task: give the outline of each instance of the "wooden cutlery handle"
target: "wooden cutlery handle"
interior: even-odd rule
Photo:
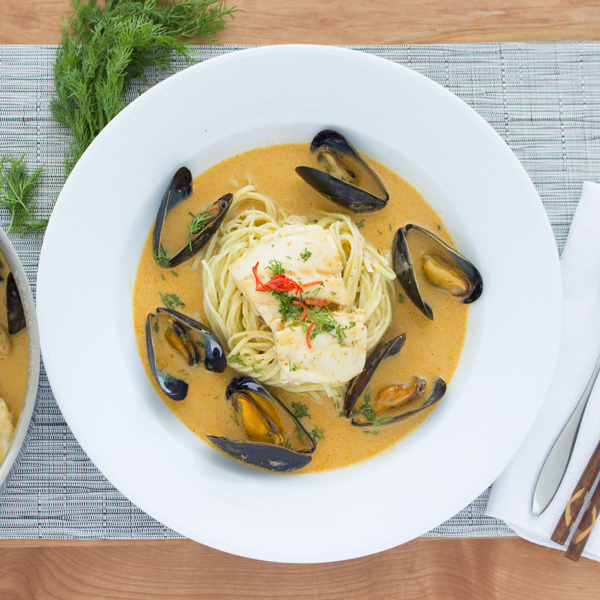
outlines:
[[[596,522],[597,517],[600,510],[600,484],[591,499],[587,509],[583,516],[566,552],[565,556],[574,561],[578,560],[587,542]]]
[[[563,512],[551,537],[552,541],[562,545],[565,543],[574,524],[583,506],[597,475],[600,471],[600,441],[592,455]]]

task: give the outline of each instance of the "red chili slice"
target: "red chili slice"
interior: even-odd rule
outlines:
[[[256,291],[258,291],[267,292],[269,288],[266,287],[260,279],[257,273],[257,270],[259,263],[258,261],[255,266],[251,269],[255,277],[256,281]]]
[[[307,341],[308,347],[312,349],[312,346],[310,342],[310,335],[313,328],[315,327],[316,323],[317,322],[313,322],[309,327],[307,333]]]
[[[308,305],[316,305],[325,306],[329,303],[326,299],[322,298],[312,298],[310,299],[304,299],[304,302]]]
[[[323,281],[316,281],[312,282],[305,284],[302,285],[301,288],[310,287],[310,286],[319,285],[323,284]]]
[[[307,307],[302,302],[296,301],[292,301],[292,304],[297,305],[302,307],[304,311],[304,315],[301,320],[304,321],[306,320],[307,316]]]

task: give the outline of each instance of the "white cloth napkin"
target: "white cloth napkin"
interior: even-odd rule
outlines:
[[[600,376],[591,395],[568,468],[558,491],[550,505],[540,517],[534,517],[531,513],[532,498],[536,481],[546,457],[585,389],[600,353],[600,184],[584,182],[582,196],[575,214],[561,260],[564,301],[563,329],[558,361],[549,393],[533,429],[515,457],[493,486],[486,513],[503,520],[520,536],[533,542],[551,547],[567,549],[551,541],[550,537],[589,459],[600,439]],[[592,533],[583,553],[586,557],[600,560],[600,523]]]

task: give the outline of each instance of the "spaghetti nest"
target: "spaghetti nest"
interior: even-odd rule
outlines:
[[[321,384],[307,383],[293,386],[282,383],[282,372],[276,356],[274,333],[262,318],[255,312],[237,286],[228,269],[247,249],[256,246],[265,235],[273,233],[288,223],[306,222],[305,218],[288,215],[281,211],[268,199],[258,193],[253,185],[247,185],[235,194],[229,212],[230,218],[223,223],[202,254],[193,264],[194,269],[202,259],[202,276],[204,296],[204,312],[213,331],[227,350],[229,363],[237,370],[267,384],[296,392],[325,392],[330,396],[346,384],[337,387]],[[342,275],[349,299],[345,311],[364,309],[366,316],[365,323],[367,330],[367,352],[375,347],[391,323],[394,273],[387,259],[366,243],[358,228],[347,214],[323,213],[316,223],[330,232],[334,240],[343,266]]]

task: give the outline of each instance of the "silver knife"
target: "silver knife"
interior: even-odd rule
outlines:
[[[600,357],[599,357],[589,382],[578,404],[554,444],[546,459],[538,478],[534,492],[532,504],[532,514],[537,517],[544,512],[554,497],[560,486],[570,460],[585,409],[600,370]]]

